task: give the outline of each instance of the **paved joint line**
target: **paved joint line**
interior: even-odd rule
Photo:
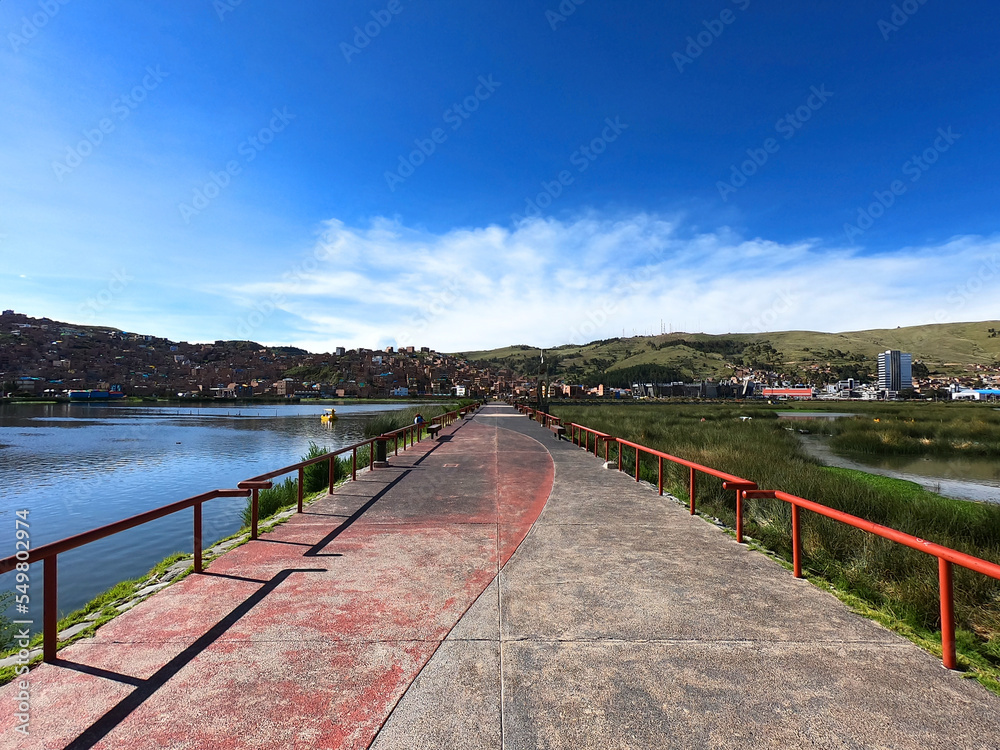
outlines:
[[[748,646],[776,644],[791,646],[851,646],[866,645],[907,650],[911,644],[868,639],[852,640],[835,639],[829,640],[737,639],[692,638],[688,639],[674,638],[639,638],[635,639],[606,637],[580,638],[560,638],[527,636],[513,637],[504,637],[502,643],[529,643],[550,644],[569,643],[594,644],[653,644],[676,645],[727,645]]]
[[[497,643],[499,678],[500,750],[506,746],[505,687],[504,672],[504,651],[502,633],[503,606],[501,577],[502,573],[500,534],[500,495],[499,478],[500,474],[499,463],[499,423],[494,424],[494,441],[496,461],[495,470],[497,478],[496,498],[497,520],[497,574],[495,579],[497,586],[497,610],[498,614],[497,627]]]

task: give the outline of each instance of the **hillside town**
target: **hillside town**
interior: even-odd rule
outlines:
[[[5,393],[29,397],[67,398],[72,396],[120,393],[125,396],[194,399],[272,398],[277,399],[422,397],[427,396],[485,397],[497,379],[490,367],[476,366],[455,357],[412,346],[381,350],[335,348],[334,353],[314,354],[292,347],[271,347],[247,341],[216,341],[210,344],[195,344],[113,329],[75,326],[44,318],[36,319],[7,309],[0,316],[0,377]]]
[[[538,374],[539,365],[512,367],[503,362],[477,361],[416,346],[388,347],[382,350],[335,348],[333,352],[316,354],[295,347],[262,345],[251,341],[175,342],[165,338],[107,328],[77,326],[5,310],[0,316],[0,382],[6,397],[65,399],[82,399],[115,397],[189,399],[254,399],[295,400],[325,398],[513,397],[533,400],[542,399],[715,399],[720,398],[786,400],[838,399],[889,400],[904,398],[996,401],[1000,396],[1000,370],[974,364],[964,376],[944,376],[929,372],[913,354],[891,350],[878,355],[878,369],[867,382],[861,377],[834,378],[835,370],[823,371],[814,364],[810,383],[791,380],[780,368],[733,364],[731,377],[687,381],[640,378],[620,386],[575,384],[565,373]]]
[[[530,400],[575,399],[663,399],[668,398],[693,399],[840,400],[883,401],[906,399],[992,401],[1000,401],[1000,369],[976,365],[970,365],[968,375],[944,376],[930,372],[909,353],[888,349],[877,357],[877,370],[868,383],[856,377],[830,381],[829,372],[820,372],[818,366],[812,366],[817,375],[817,382],[803,383],[786,379],[786,374],[778,370],[733,366],[733,376],[722,379],[706,379],[695,382],[633,382],[630,387],[589,386],[567,382],[559,377],[531,380],[522,379],[514,383],[512,392],[515,397]]]

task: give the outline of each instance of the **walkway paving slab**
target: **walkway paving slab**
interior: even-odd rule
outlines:
[[[435,654],[423,672],[434,679],[414,681],[373,746],[436,748],[490,747],[500,750],[639,748],[1000,748],[1000,700],[976,683],[944,670],[937,659],[903,638],[851,612],[829,593],[794,577],[775,561],[740,544],[672,499],[623,474],[602,468],[602,462],[567,441],[555,441],[550,431],[502,406],[481,410],[475,421],[535,438],[556,462],[553,490],[539,519],[498,577],[448,636],[446,645],[469,646]],[[498,702],[493,710],[461,675],[474,673],[473,661],[488,642],[499,647]],[[490,746],[480,734],[475,745],[453,715],[457,711],[492,727],[493,715],[500,714],[500,733]],[[445,685],[463,685],[458,698]]]
[[[41,665],[30,673],[32,710],[29,739],[14,735],[12,712],[0,713],[0,746],[24,748],[367,748],[405,691],[461,617],[494,580],[539,513],[551,489],[553,465],[548,453],[531,438],[505,434],[502,449],[495,429],[465,420],[444,431],[438,441],[425,441],[390,458],[390,468],[365,473],[270,532],[214,560],[204,575],[192,575],[157,593],[97,631],[97,635],[60,650],[57,663]],[[498,646],[495,638],[482,655],[467,656],[462,662],[483,665],[467,673],[499,685]],[[13,684],[0,688],[0,702],[12,704]]]

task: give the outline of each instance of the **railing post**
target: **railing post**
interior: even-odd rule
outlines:
[[[689,467],[689,490],[690,514],[693,515],[696,513],[696,472],[693,467]]]
[[[374,466],[374,445],[375,441],[373,440],[368,443],[369,451],[369,470],[372,470]]]
[[[616,441],[617,449],[617,454],[618,470],[621,472],[623,469],[622,454],[622,444]]]
[[[658,456],[658,492],[661,497],[663,494],[663,458],[660,456]]]
[[[605,462],[607,462],[609,458],[609,446],[610,440],[606,439],[604,440],[605,448]]]
[[[356,481],[357,477],[357,447],[355,446],[352,450],[352,481]]]
[[[800,515],[800,507],[792,502],[791,513],[792,529],[793,565],[793,572],[795,578],[802,578],[801,559],[801,538]]]
[[[399,444],[399,437],[398,433],[394,433],[394,455],[398,456]]]
[[[298,483],[297,490],[297,512],[302,514],[303,510],[304,480],[304,467],[299,467],[297,478]]]
[[[258,536],[259,491],[256,487],[251,492],[251,539],[256,540]]]
[[[635,460],[635,481],[638,482],[639,480],[640,458],[640,454],[638,446],[635,451],[636,455]]]
[[[939,562],[939,575],[942,649],[942,660],[945,667],[952,670],[957,669],[953,596],[953,580],[952,563],[942,558],[938,558]]]
[[[193,510],[193,549],[194,573],[201,573],[203,570],[202,547],[202,503],[196,503],[192,506]]]
[[[48,663],[56,662],[58,613],[57,606],[58,597],[57,568],[57,556],[53,555],[44,559],[43,580],[44,591],[43,602],[43,660]]]
[[[332,494],[334,489],[335,477],[335,463],[336,459],[331,453],[331,455],[328,461],[328,494]]]
[[[743,490],[739,489],[736,489],[736,540],[739,544],[743,542]]]

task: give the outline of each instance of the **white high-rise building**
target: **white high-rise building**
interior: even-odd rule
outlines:
[[[878,383],[880,389],[890,392],[896,392],[907,389],[912,389],[912,355],[898,350],[889,350],[878,354]]]

